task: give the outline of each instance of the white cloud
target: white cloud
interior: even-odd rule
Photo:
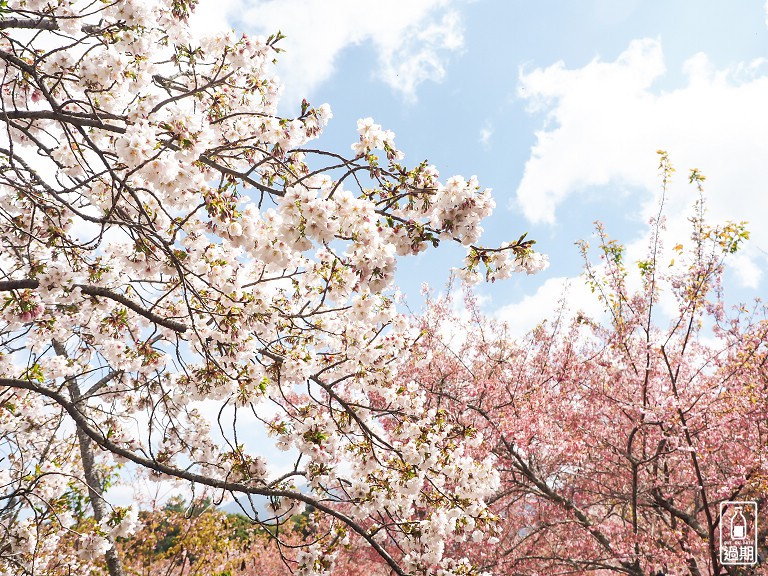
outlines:
[[[537,290],[533,295],[527,295],[516,303],[504,306],[495,311],[494,316],[499,319],[508,323],[511,337],[521,337],[546,319],[550,321],[554,320],[554,313],[560,308],[562,303],[566,304],[562,320],[567,324],[578,312],[595,321],[604,321],[604,310],[596,295],[592,292],[582,277],[569,278],[565,277],[548,278]]]
[[[758,286],[762,277],[762,271],[755,262],[756,258],[751,258],[746,254],[738,254],[729,261],[731,267],[735,272],[740,283],[747,288],[756,289]]]
[[[344,48],[369,42],[376,48],[379,67],[371,73],[410,100],[415,99],[417,86],[427,80],[438,82],[444,78],[446,56],[463,48],[463,35],[460,15],[453,6],[457,0],[394,0],[362,4],[355,0],[202,0],[194,24],[199,29],[228,28],[235,24],[249,33],[271,34],[279,30],[287,37],[280,44],[287,51],[279,56],[279,73],[285,85],[285,98],[291,101],[310,95],[313,89],[331,77],[336,59]]]
[[[661,43],[652,39],[635,40],[613,63],[595,60],[580,69],[566,69],[562,61],[549,67],[520,72],[520,94],[532,112],[545,113],[545,125],[539,130],[517,192],[517,204],[530,221],[555,223],[558,204],[590,187],[604,187],[590,193],[619,194],[630,188],[648,191],[631,205],[646,218],[656,211],[659,186],[655,149],[664,148],[680,171],[667,197],[665,211],[669,219],[670,234],[678,241],[688,237],[686,217],[696,196],[694,188],[686,186],[688,168],[699,167],[708,178],[704,186],[711,220],[748,220],[753,239],[736,265],[742,281],[753,286],[759,281],[762,253],[768,246],[768,196],[765,183],[768,179],[768,138],[768,115],[764,114],[768,91],[765,60],[757,60],[718,71],[704,54],[696,54],[684,63],[685,86],[671,91],[655,91],[652,84],[666,73]]]
[[[240,12],[243,6],[243,0],[201,0],[197,5],[189,21],[191,29],[198,35],[212,34],[233,29],[232,19],[234,15]]]
[[[490,146],[490,140],[493,135],[494,131],[494,127],[487,121],[480,130],[478,140],[480,144],[486,148]]]
[[[446,53],[460,50],[463,46],[463,32],[459,12],[450,9],[437,20],[430,20],[429,12],[426,16],[421,16],[415,21],[407,22],[405,28],[399,23],[395,23],[394,28],[399,31],[399,36],[394,34],[382,34],[379,30],[371,37],[378,49],[381,68],[380,75],[382,80],[403,94],[408,100],[414,100],[417,86],[427,80],[441,82],[445,76],[444,62]]]

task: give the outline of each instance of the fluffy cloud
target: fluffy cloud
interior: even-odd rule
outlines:
[[[280,44],[288,51],[280,56],[280,74],[286,88],[286,99],[295,100],[311,94],[313,89],[332,75],[336,58],[345,47],[370,42],[376,49],[379,67],[371,73],[410,100],[415,99],[417,86],[427,80],[440,82],[445,74],[445,60],[449,54],[463,48],[463,36],[461,18],[454,6],[457,0],[390,0],[386,2],[367,3],[363,8],[357,0],[218,0],[202,0],[194,21],[196,28],[208,30],[235,25],[244,31],[270,34],[279,30],[288,37]]]
[[[700,52],[684,63],[685,86],[671,91],[654,90],[654,83],[667,72],[660,41],[647,39],[634,41],[613,63],[595,60],[580,69],[567,69],[563,63],[520,73],[519,93],[532,113],[544,114],[544,126],[539,130],[517,192],[517,204],[530,221],[554,223],[558,204],[586,189],[614,194],[626,189],[644,190],[642,216],[647,217],[657,210],[659,183],[655,170],[655,149],[665,148],[681,173],[668,193],[665,207],[671,233],[677,239],[686,238],[686,217],[696,197],[695,190],[685,186],[687,169],[698,166],[708,178],[705,187],[710,220],[749,220],[753,241],[734,265],[744,285],[757,286],[768,246],[768,194],[764,191],[768,175],[768,139],[768,115],[764,114],[768,95],[767,61],[758,60],[719,70]]]
[[[490,122],[486,121],[481,128],[479,133],[479,137],[478,142],[485,148],[490,148],[490,141],[494,133],[494,127]]]
[[[495,311],[494,316],[499,319],[508,323],[511,337],[521,337],[546,319],[553,322],[555,310],[559,309],[561,303],[566,302],[563,311],[562,321],[567,324],[579,313],[595,321],[605,321],[605,315],[603,306],[587,285],[585,279],[581,277],[554,277],[546,280],[537,290],[534,294],[525,296],[518,302],[501,307]]]
[[[243,6],[243,0],[201,0],[197,5],[191,17],[189,22],[192,29],[196,34],[201,35],[215,33],[229,30],[235,28],[232,22],[234,15],[241,11]]]

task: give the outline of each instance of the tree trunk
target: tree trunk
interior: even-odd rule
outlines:
[[[97,471],[92,441],[78,425],[77,434],[85,480],[88,488],[88,494],[95,519],[98,524],[108,517],[108,513],[103,496],[102,481]],[[111,535],[106,536],[111,545],[105,554],[108,570],[110,576],[125,576],[116,547],[115,542]],[[81,396],[78,381],[72,378],[68,385],[68,390],[73,403],[79,411],[84,412],[84,407],[80,403]],[[57,355],[66,356],[66,351],[62,343],[54,341],[53,345]]]

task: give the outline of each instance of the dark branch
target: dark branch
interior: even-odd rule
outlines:
[[[36,111],[26,110],[3,111],[1,115],[10,120],[32,120],[45,119],[82,126],[94,127],[119,133],[125,133],[126,128],[112,124],[104,123],[99,117],[97,112],[90,114],[71,112],[59,112],[48,110],[40,110]]]
[[[119,303],[156,324],[172,330],[176,332],[183,333],[187,331],[187,326],[181,322],[165,318],[156,314],[151,311],[144,308],[123,295],[106,288],[82,284],[74,284],[72,288],[79,288],[83,294],[91,296],[107,298]],[[40,281],[36,279],[25,279],[21,280],[14,280],[0,281],[0,292],[5,291],[25,289],[37,289],[40,285]]]
[[[0,20],[0,30],[11,29],[29,29],[55,31],[60,29],[57,18],[45,17],[43,18],[7,18]],[[82,31],[88,34],[93,34],[103,30],[99,25],[82,25]]]

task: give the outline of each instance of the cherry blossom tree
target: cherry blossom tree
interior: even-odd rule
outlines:
[[[423,337],[413,353],[412,377],[430,392],[430,408],[444,415],[474,438],[471,454],[475,459],[496,456],[501,486],[487,501],[500,520],[495,527],[498,544],[489,547],[482,532],[471,532],[464,544],[454,537],[452,553],[471,557],[475,563],[503,574],[601,574],[714,576],[756,574],[760,568],[722,565],[719,552],[720,502],[728,500],[756,500],[761,518],[768,517],[768,322],[764,303],[730,309],[724,303],[721,282],[726,258],[748,237],[743,224],[708,225],[701,199],[691,218],[691,238],[666,250],[662,244],[663,214],[651,222],[651,239],[647,259],[628,263],[624,247],[597,226],[599,264],[589,260],[589,245],[583,244],[586,280],[605,307],[605,318],[591,318],[577,311],[569,318],[566,298],[559,311],[521,340],[510,338],[506,325],[483,315],[471,295],[462,308],[450,296],[432,299],[421,321]],[[665,191],[672,169],[666,154],[662,154],[661,169]],[[763,520],[759,535],[759,552],[765,559],[768,530]],[[695,169],[689,179],[700,191],[704,177]]]
[[[397,259],[452,240],[468,247],[463,276],[469,281],[503,278],[517,271],[534,272],[547,264],[525,238],[493,248],[479,246],[480,222],[494,207],[489,191],[457,175],[444,181],[427,161],[408,168],[392,134],[369,118],[360,121],[351,155],[337,154],[311,145],[331,116],[330,107],[303,104],[297,118],[278,116],[279,85],[272,68],[281,34],[261,39],[227,33],[195,37],[186,22],[195,0],[44,1],[4,0],[0,8],[0,54],[2,81],[0,156],[0,568],[1,574],[87,573],[105,562],[111,576],[125,573],[114,541],[137,529],[138,508],[112,506],[105,490],[121,464],[157,479],[210,489],[215,502],[230,494],[263,502],[248,510],[254,523],[265,525],[295,574],[323,573],[331,568],[336,551],[352,538],[360,539],[396,574],[471,574],[469,563],[446,552],[445,541],[467,524],[484,531],[492,519],[483,500],[497,488],[498,475],[489,459],[471,457],[464,449],[468,434],[428,407],[424,392],[399,371],[415,336],[396,308],[392,285]],[[275,526],[299,513],[310,504],[317,532],[297,548],[282,544]],[[242,437],[257,425],[296,461],[287,471],[278,469]]]

